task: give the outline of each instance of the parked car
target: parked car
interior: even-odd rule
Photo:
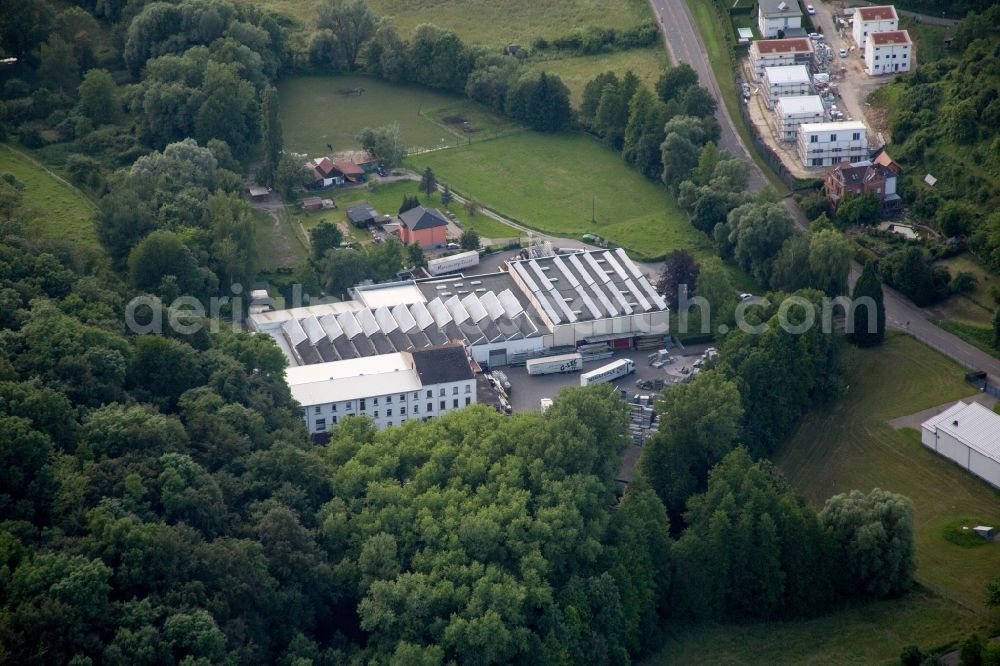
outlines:
[[[381,177],[385,177],[388,175],[386,170],[383,166],[379,166],[376,170],[377,175]]]
[[[743,293],[739,295],[739,301],[743,302],[749,300],[753,298],[753,295],[750,293]]]
[[[809,33],[808,37],[812,40],[815,41],[819,41],[823,40],[823,35],[819,33],[813,32],[814,33]]]
[[[806,7],[807,12],[810,16],[815,14],[815,9],[813,5],[809,4]]]
[[[456,249],[460,249],[460,245],[454,242],[450,242],[446,244],[446,248],[450,250]]]
[[[847,57],[847,50],[843,48],[839,49],[839,55],[842,59]]]

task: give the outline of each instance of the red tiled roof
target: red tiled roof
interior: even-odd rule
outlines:
[[[333,167],[333,163],[327,156],[319,159],[314,159],[306,165],[310,167],[315,171],[325,177],[329,177]]]
[[[877,6],[875,7],[865,7],[857,8],[863,21],[889,20],[897,17],[895,10],[893,6]]]
[[[901,170],[900,165],[894,161],[888,153],[882,152],[874,159],[875,163],[885,167],[898,174]]]
[[[360,167],[352,162],[342,161],[333,162],[333,166],[338,171],[345,175],[364,175],[364,170]]]
[[[896,31],[878,32],[872,33],[869,37],[875,45],[892,45],[911,44],[907,30]]]
[[[782,53],[813,52],[813,47],[809,38],[791,38],[789,39],[780,39],[758,40],[754,42],[760,54]]]

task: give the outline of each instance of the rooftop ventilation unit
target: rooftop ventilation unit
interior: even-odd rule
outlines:
[[[461,295],[463,294],[467,294],[470,293],[466,290],[458,290],[457,293]]]
[[[472,280],[474,281],[470,281],[470,285],[478,285],[482,284],[482,281],[480,280]]]
[[[453,294],[450,292],[445,291],[447,292],[441,292],[440,296],[450,296]]]
[[[487,290],[484,288],[478,288],[474,291],[477,293],[485,293]]]
[[[435,288],[440,291],[448,288],[447,285],[437,285]]]

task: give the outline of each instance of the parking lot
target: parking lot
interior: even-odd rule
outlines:
[[[628,358],[636,362],[636,371],[610,384],[619,386],[640,394],[651,394],[655,391],[641,389],[636,385],[637,380],[651,380],[662,379],[668,384],[688,376],[694,363],[700,359],[708,345],[698,345],[681,349],[676,347],[670,350],[670,362],[661,368],[650,367],[648,357],[653,351],[630,351],[616,354],[611,358],[586,364],[583,371],[589,371],[616,360]],[[580,372],[572,373],[529,376],[525,367],[508,367],[502,369],[510,381],[511,387],[510,396],[513,412],[539,411],[541,398],[555,398],[562,387],[580,385]]]

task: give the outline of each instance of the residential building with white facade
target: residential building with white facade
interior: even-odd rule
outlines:
[[[1000,415],[978,403],[959,401],[948,409],[921,424],[921,441],[923,445],[933,450],[989,483],[996,488],[1000,488]]]
[[[867,129],[864,123],[859,121],[840,121],[842,122],[806,123],[798,126],[798,152],[803,165],[808,168],[817,168],[831,166],[845,161],[856,162],[868,158],[868,144]]]
[[[756,40],[752,42],[748,52],[752,75],[758,81],[763,80],[764,70],[768,67],[775,67],[797,65],[804,65],[808,67],[812,65],[815,51],[811,40],[807,38],[792,38],[788,39],[776,39]]]
[[[812,91],[812,82],[808,67],[801,65],[789,65],[777,67],[766,67],[764,71],[763,86],[767,108],[773,108],[774,104],[782,97],[811,95]]]
[[[863,50],[867,43],[868,37],[874,33],[898,30],[898,16],[893,6],[859,7],[855,8],[852,35],[857,46]]]
[[[411,418],[426,419],[476,403],[476,381],[470,360],[462,344],[449,344],[425,349],[293,367],[286,369],[286,377],[292,396],[303,407],[303,417],[310,434],[323,434],[348,416],[369,416],[379,429],[400,424]]]
[[[765,39],[788,35],[789,31],[802,30],[802,11],[797,0],[759,0],[758,7],[758,28],[761,36]]]
[[[898,30],[887,32],[879,32],[869,35],[867,44],[864,50],[864,60],[866,72],[871,75],[891,74],[909,71],[912,65],[912,42],[906,30]]]
[[[779,98],[775,105],[775,113],[779,130],[782,140],[793,143],[797,138],[799,125],[808,123],[822,123],[825,119],[825,109],[821,99],[818,95],[806,95],[804,96],[792,96]]]

